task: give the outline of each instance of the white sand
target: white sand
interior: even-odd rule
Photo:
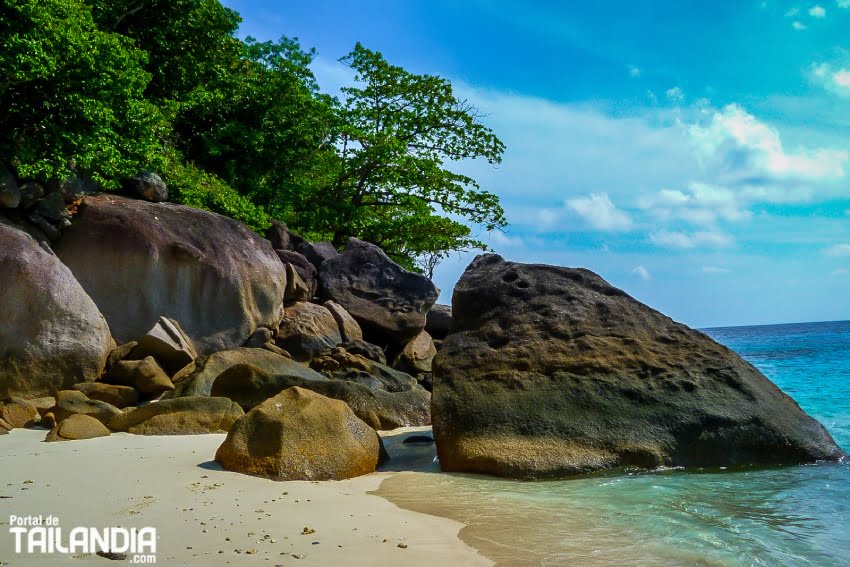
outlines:
[[[57,515],[67,544],[67,532],[75,526],[140,528],[150,526],[157,528],[157,565],[215,566],[219,565],[354,566],[467,566],[493,564],[457,538],[461,523],[400,509],[380,497],[368,494],[392,473],[380,473],[340,482],[279,482],[223,471],[212,460],[225,435],[150,437],[119,434],[94,440],[42,443],[45,430],[17,430],[0,437],[0,566],[131,565],[131,560],[111,562],[95,555],[17,555],[8,525],[10,516]],[[393,459],[390,470],[433,470],[433,449],[400,444],[400,435],[385,439]],[[301,535],[305,526],[316,530],[312,535]]]

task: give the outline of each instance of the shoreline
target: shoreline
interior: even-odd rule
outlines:
[[[401,443],[402,438],[429,428],[412,428],[387,432],[384,440],[392,457],[386,470],[349,480],[318,482],[300,481],[280,482],[224,471],[212,459],[225,434],[182,436],[139,436],[119,433],[97,439],[42,444],[46,431],[17,429],[0,438],[0,451],[15,467],[5,467],[0,492],[0,554],[2,566],[106,564],[95,554],[16,554],[9,524],[9,516],[56,516],[66,535],[73,527],[154,527],[158,531],[156,565],[251,565],[429,565],[488,566],[494,563],[458,538],[463,524],[449,519],[406,510],[378,495],[383,481],[398,475],[397,469],[423,464],[422,449]],[[305,527],[316,532],[302,536]]]

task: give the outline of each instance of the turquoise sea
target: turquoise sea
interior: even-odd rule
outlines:
[[[850,462],[736,471],[669,470],[645,472],[608,473],[579,479],[549,482],[517,482],[476,476],[418,473],[398,475],[386,481],[378,493],[403,507],[453,518],[467,524],[460,537],[502,565],[717,565],[816,566],[850,565]],[[843,448],[850,451],[850,321],[708,329],[703,331],[750,361],[824,425]]]

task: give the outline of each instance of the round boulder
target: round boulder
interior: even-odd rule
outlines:
[[[0,225],[0,300],[0,378],[0,397],[17,396],[28,398],[53,395],[55,391],[72,387],[77,382],[96,379],[102,371],[113,344],[107,323],[95,304],[79,284],[70,270],[28,235],[14,228]]]
[[[54,426],[48,433],[44,441],[48,442],[74,440],[81,440],[109,436],[110,432],[101,422],[91,416],[80,414],[70,416]]]
[[[278,480],[339,480],[364,475],[375,471],[380,457],[381,442],[375,430],[357,417],[346,404],[294,386],[256,407],[236,422],[216,454],[216,460],[227,470]]]
[[[275,327],[280,319],[286,282],[285,269],[268,242],[237,221],[212,213],[180,205],[150,202],[101,194],[86,198],[72,226],[66,230],[56,249],[58,256],[71,270],[105,316],[116,339],[121,342],[140,339],[164,316],[178,321],[201,355],[243,345],[258,326]]]

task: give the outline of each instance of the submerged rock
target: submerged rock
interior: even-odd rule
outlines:
[[[280,319],[286,280],[285,269],[268,242],[237,221],[209,212],[170,203],[154,203],[102,194],[86,198],[72,226],[66,230],[55,251],[71,270],[106,318],[116,339],[121,342],[140,339],[162,316],[177,320],[201,355],[243,345],[258,326],[275,327]]]
[[[287,390],[257,406],[236,422],[216,454],[216,460],[227,470],[279,480],[339,480],[364,475],[375,471],[380,457],[381,442],[376,432],[364,422],[356,417],[345,403],[330,399],[310,391],[295,387]]]
[[[435,360],[432,409],[434,434],[442,468],[447,471],[465,471],[520,478],[558,477],[619,466],[716,466],[787,464],[839,459],[844,454],[825,429],[751,365],[724,346],[646,306],[587,270],[508,262],[496,255],[482,255],[472,261],[455,288],[453,299],[454,333],[448,336]]]
[[[28,235],[14,228],[0,224],[0,337],[0,397],[17,396],[28,398],[52,395],[56,390],[70,388],[77,382],[96,379],[102,371],[113,343],[107,323],[92,300],[81,287],[69,269]]]

